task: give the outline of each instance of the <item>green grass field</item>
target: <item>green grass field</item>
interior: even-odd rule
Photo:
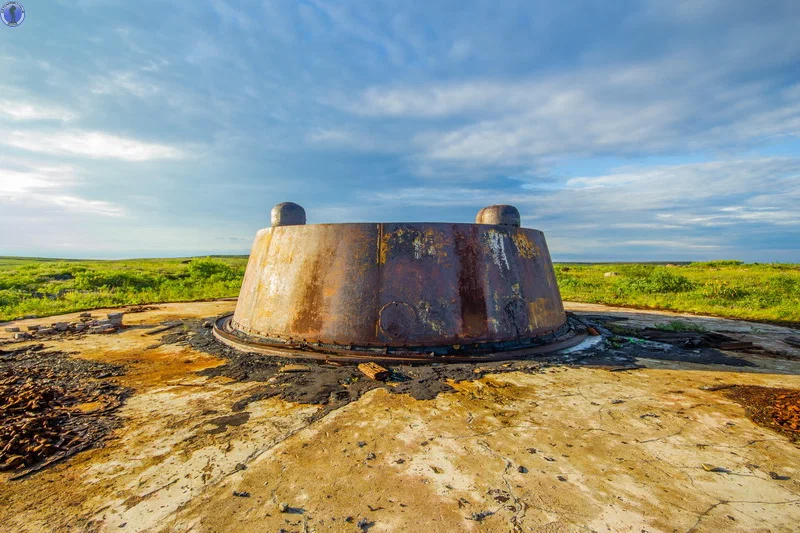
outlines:
[[[797,325],[800,321],[800,264],[744,264],[739,261],[714,261],[672,266],[649,264],[557,264],[555,268],[563,300],[650,309],[658,309]]]
[[[247,256],[223,256],[219,257],[176,259],[138,259],[113,261],[91,260],[70,260],[0,257],[0,321],[9,320],[27,315],[46,316],[80,310],[145,303],[198,300],[237,296],[247,261]]]
[[[237,296],[247,260],[246,256],[220,256],[203,258],[171,259],[144,259],[109,261],[0,257],[0,322],[28,315],[46,316],[74,311],[134,304],[197,300]],[[673,266],[649,264],[557,264],[555,268],[564,300],[686,312],[800,325],[800,264],[744,264],[738,261],[715,261]]]

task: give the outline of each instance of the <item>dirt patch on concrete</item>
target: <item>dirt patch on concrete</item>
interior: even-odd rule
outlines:
[[[743,406],[748,417],[757,424],[785,435],[796,444],[800,443],[800,390],[784,388],[772,388],[757,386],[736,386],[725,390],[726,395]]]
[[[118,425],[118,419],[113,413],[121,404],[129,391],[105,379],[122,374],[122,367],[108,364],[77,359],[64,352],[45,350],[42,343],[10,350],[0,350],[0,411],[3,415],[0,421],[0,471],[12,471],[16,479],[100,443],[110,430]]]

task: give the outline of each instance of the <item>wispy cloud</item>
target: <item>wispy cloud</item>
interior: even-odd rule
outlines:
[[[800,195],[800,158],[756,158],[649,167],[627,167],[605,175],[567,179],[560,188],[530,190],[532,183],[521,181],[517,190],[434,186],[403,188],[389,192],[364,192],[361,197],[366,203],[386,209],[395,209],[411,205],[442,209],[462,206],[473,212],[491,203],[512,203],[520,209],[524,225],[544,229],[554,239],[551,247],[555,253],[586,257],[597,251],[650,248],[684,256],[704,251],[737,250],[733,244],[739,236],[751,233],[797,231],[800,226],[800,212],[796,208]],[[697,234],[701,228],[712,230],[708,237]],[[738,249],[740,255],[748,252]]]
[[[455,118],[457,125],[447,130],[435,125],[425,125],[413,136],[418,156],[430,160],[479,161],[502,165],[525,164],[544,157],[588,156],[603,153],[631,154],[728,147],[770,136],[794,135],[800,132],[800,85],[781,88],[763,82],[730,87],[729,72],[707,73],[705,64],[695,59],[677,56],[644,65],[628,64],[586,68],[575,73],[545,76],[532,80],[506,81],[476,81],[397,88],[392,86],[367,88],[357,100],[337,104],[347,111],[361,116],[418,119]]]
[[[101,132],[74,131],[64,132],[47,132],[13,131],[6,137],[0,140],[1,143],[20,149],[47,154],[80,156],[99,159],[116,159],[128,161],[143,161],[165,159],[177,159],[185,157],[185,153],[180,149],[169,145],[158,143],[151,143]]]
[[[680,240],[630,240],[617,243],[618,245],[629,246],[660,247],[659,248],[667,247],[679,250],[712,250],[721,248],[721,246],[717,244],[698,244],[690,241]]]
[[[153,97],[162,91],[157,84],[147,81],[133,71],[127,71],[125,72],[117,72],[112,74],[96,77],[91,92],[95,94],[111,94],[128,93],[139,98]]]
[[[22,165],[15,169],[0,169],[0,206],[4,206],[8,209],[13,205],[34,209],[45,207],[50,210],[59,209],[64,211],[112,217],[119,217],[125,215],[125,208],[113,202],[86,198],[75,194],[71,191],[81,183],[74,168],[70,166],[57,166],[53,167],[32,165],[28,166]]]
[[[701,206],[705,209],[722,209],[731,204],[747,203],[757,196],[772,209],[790,208],[786,200],[800,193],[800,158],[757,158],[718,161],[678,165],[630,168],[606,175],[573,178],[566,181],[566,188],[557,194],[580,199],[585,207],[606,208],[610,212],[617,209],[641,211],[648,210],[655,212]],[[708,199],[715,199],[718,207],[708,206]],[[686,223],[697,223],[695,219]]]
[[[0,99],[0,114],[9,118],[15,121],[40,120],[54,120],[66,122],[75,118],[77,114],[65,108],[40,104],[18,99]]]
[[[401,139],[375,136],[368,131],[353,129],[321,128],[308,133],[307,138],[308,142],[315,147],[348,151],[390,153],[401,153],[409,145]]]
[[[234,6],[222,0],[211,0],[211,6],[219,18],[224,22],[233,22],[237,24],[241,30],[248,31],[252,29],[255,25],[254,20],[247,14],[246,10],[242,10],[239,6]]]
[[[55,166],[51,167],[43,166],[30,166],[13,170],[8,168],[0,169],[0,195],[13,197],[22,194],[41,189],[50,189],[73,185],[75,181],[74,170],[71,166]]]

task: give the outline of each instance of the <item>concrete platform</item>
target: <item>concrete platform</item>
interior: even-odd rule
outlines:
[[[735,354],[755,364],[748,368],[640,359],[643,369],[618,371],[562,365],[546,366],[535,372],[513,372],[450,383],[452,390],[427,401],[374,389],[357,400],[320,416],[322,406],[290,403],[276,397],[250,403],[242,411],[232,411],[232,406],[258,389],[259,383],[198,375],[198,371],[224,364],[224,360],[176,343],[154,346],[160,336],[144,334],[162,321],[219,315],[233,311],[234,301],[158,305],[159,309],[124,316],[128,328],[114,335],[90,335],[46,341],[48,348],[72,351],[77,357],[125,365],[127,374],[112,379],[134,391],[118,412],[124,422],[102,448],[88,450],[16,482],[0,477],[0,523],[3,531],[419,531],[431,532],[586,531],[796,531],[800,518],[800,449],[787,438],[748,420],[742,407],[715,388],[727,384],[800,388],[800,361],[757,355]],[[737,321],[725,321],[726,330],[780,347],[780,338],[798,331]],[[643,325],[664,320],[665,314],[566,304],[581,314],[615,314]],[[28,324],[75,320],[77,314],[15,322],[23,331]],[[719,319],[685,317],[708,324]],[[777,472],[790,479],[775,480],[768,473]]]

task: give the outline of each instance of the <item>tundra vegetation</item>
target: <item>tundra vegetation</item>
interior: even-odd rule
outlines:
[[[70,260],[0,257],[0,320],[5,321],[28,315],[46,316],[75,311],[137,304],[210,299],[237,296],[247,261],[247,256],[216,256],[199,258],[110,260]],[[726,260],[675,265],[632,263],[608,264],[583,264],[561,263],[554,265],[563,300],[652,309],[658,309],[800,325],[800,264],[745,264],[740,261]]]
[[[238,256],[198,258],[109,260],[64,260],[0,257],[0,320],[9,320],[28,315],[46,316],[81,310],[147,303],[200,300],[237,296],[248,257]]]
[[[562,298],[569,301],[605,304],[646,309],[656,309],[800,325],[800,264],[746,264],[735,259],[674,265],[632,263],[624,264],[556,264],[555,268]],[[676,329],[678,325],[667,326]]]

